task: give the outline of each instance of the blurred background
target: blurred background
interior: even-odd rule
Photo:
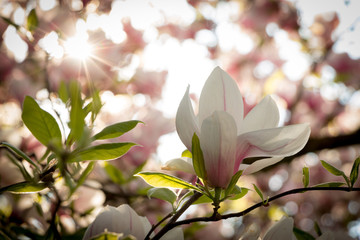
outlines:
[[[133,141],[143,146],[133,149],[122,158],[102,164],[98,164],[84,186],[79,188],[71,200],[61,203],[58,226],[64,234],[75,235],[89,224],[102,206],[129,203],[140,215],[147,216],[152,224],[171,211],[171,206],[161,200],[147,199],[144,182],[130,176],[141,165],[147,170],[160,171],[161,165],[168,160],[178,157],[185,148],[176,134],[174,117],[179,103],[188,85],[196,107],[202,87],[213,68],[219,66],[229,73],[239,86],[247,112],[266,95],[271,94],[279,106],[281,118],[280,125],[309,122],[313,131],[307,147],[294,157],[288,158],[276,165],[252,176],[241,177],[239,186],[252,188],[252,183],[257,184],[267,196],[302,186],[302,169],[306,164],[310,169],[310,185],[331,181],[341,181],[340,177],[331,176],[321,165],[320,160],[324,160],[349,174],[353,163],[360,153],[360,0],[281,0],[277,1],[257,0],[210,1],[180,0],[28,0],[15,1],[1,0],[0,8],[0,140],[10,142],[34,158],[40,158],[45,150],[30,133],[21,121],[21,106],[26,94],[36,98],[44,109],[62,111],[63,106],[56,101],[60,82],[75,80],[81,84],[84,96],[90,95],[93,89],[97,89],[104,105],[94,125],[94,133],[112,123],[134,119],[146,122],[115,141]],[[273,202],[269,207],[256,210],[244,217],[213,223],[199,223],[184,227],[186,239],[238,239],[248,228],[262,231],[284,215],[294,216],[296,227],[315,235],[314,224],[318,224],[323,231],[329,230],[346,232],[354,238],[360,239],[360,201],[357,193],[310,192],[291,196]],[[10,225],[41,235],[48,228],[48,213],[52,207],[51,193],[20,195],[0,194],[0,231],[10,231]],[[1,150],[0,161],[0,187],[21,181],[22,175]],[[240,211],[261,200],[251,191],[244,199],[223,203],[221,211],[227,213]],[[211,213],[211,205],[204,204],[191,207],[186,213],[187,217],[205,215]],[[110,174],[108,168],[117,169],[118,179]],[[177,174],[191,182],[191,176]],[[60,114],[65,122],[69,117]]]

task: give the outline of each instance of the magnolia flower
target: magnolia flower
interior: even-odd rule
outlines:
[[[293,218],[288,217],[284,217],[275,224],[268,229],[263,238],[263,240],[276,240],[281,239],[296,240],[296,238],[293,232],[294,221]]]
[[[266,97],[244,117],[243,110],[243,101],[236,82],[225,72],[217,66],[212,72],[204,85],[200,98],[198,115],[195,116],[189,95],[189,86],[179,106],[176,117],[176,127],[178,135],[188,150],[192,151],[192,138],[195,132],[200,140],[200,146],[203,153],[207,179],[203,179],[212,187],[226,188],[232,176],[240,169],[245,169],[244,173],[249,174],[280,161],[283,157],[295,154],[303,148],[310,136],[310,128],[308,124],[299,124],[282,127],[278,127],[279,117],[279,112],[276,104],[270,96]],[[163,169],[184,171],[194,173],[191,160],[184,158],[170,160]],[[256,161],[249,166],[242,164],[243,159],[250,157],[272,157]]]
[[[295,240],[297,239],[293,231],[294,226],[294,222],[293,218],[283,216],[281,220],[280,220],[269,228],[265,234],[263,238],[263,240],[275,240],[282,239]],[[319,240],[349,240],[353,239],[346,232],[338,231],[335,232],[331,231],[325,231],[318,237],[314,239]],[[239,239],[245,240],[245,238],[241,238]]]
[[[96,218],[93,223],[90,224],[86,231],[84,235],[83,240],[87,240],[92,238],[106,231],[116,233],[122,233],[122,238],[130,235],[134,236],[136,239],[140,240],[144,239],[151,228],[151,225],[147,218],[139,216],[129,205],[123,204],[116,208],[111,206],[107,206]],[[171,230],[160,239],[165,240],[175,239],[182,240],[184,239],[183,234],[181,228],[175,228]]]

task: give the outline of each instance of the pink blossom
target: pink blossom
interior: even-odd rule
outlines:
[[[199,113],[195,116],[189,95],[189,87],[187,90],[179,106],[176,117],[176,128],[180,138],[188,150],[192,151],[192,138],[195,132],[200,140],[200,146],[203,153],[207,179],[203,179],[212,187],[226,188],[232,176],[240,169],[245,169],[245,173],[250,174],[280,161],[283,157],[295,154],[303,148],[310,136],[310,127],[306,124],[299,124],[282,127],[278,127],[279,115],[277,105],[271,97],[267,96],[259,103],[244,117],[243,111],[244,107],[242,97],[235,81],[225,72],[217,66],[210,75],[203,88],[199,102]],[[189,172],[189,167],[192,163],[187,159],[173,159],[166,164],[165,169],[182,170]],[[240,163],[247,157],[272,157],[256,161],[249,166]]]

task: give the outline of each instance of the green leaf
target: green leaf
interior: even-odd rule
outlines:
[[[308,187],[309,183],[309,168],[307,167],[303,167],[303,180],[302,178],[303,184],[305,188]]]
[[[322,160],[321,161],[321,162],[324,168],[329,172],[336,176],[341,176],[345,173],[344,172],[340,170],[326,162]]]
[[[133,120],[130,121],[117,123],[106,127],[101,131],[98,133],[93,137],[95,140],[99,140],[106,139],[114,138],[118,137],[131,130],[139,123],[143,123],[141,121]]]
[[[242,188],[235,185],[235,187],[231,193],[229,194],[230,196],[229,200],[235,200],[239,199],[243,197],[248,193],[249,189],[247,188]]]
[[[135,175],[136,176],[142,177],[145,182],[154,187],[166,187],[180,189],[192,189],[201,192],[200,189],[185,181],[181,179],[174,176],[168,175],[163,173],[153,172],[141,172]]]
[[[327,183],[323,183],[312,186],[313,187],[339,187],[345,185],[345,183],[343,182],[325,182]]]
[[[295,235],[297,240],[315,240],[315,238],[310,234],[302,230],[295,227],[293,228],[293,232]]]
[[[181,155],[181,157],[193,158],[192,157],[192,153],[188,150],[184,150]]]
[[[240,170],[235,174],[233,175],[227,188],[225,191],[225,197],[226,197],[231,193],[232,193],[233,190],[236,185],[237,182],[241,175],[242,175],[243,171],[244,170]]]
[[[12,21],[10,18],[8,18],[1,16],[1,17],[7,24],[11,25],[17,29],[15,30],[19,30],[20,26]]]
[[[322,235],[322,232],[319,225],[317,221],[315,221],[314,224],[314,229],[317,235],[320,236]]]
[[[326,162],[322,160],[321,161],[321,162],[324,168],[329,172],[336,176],[342,176],[345,180],[348,186],[350,187],[350,184],[349,179],[345,174],[344,172],[340,170]]]
[[[58,146],[61,142],[62,137],[60,129],[56,121],[53,116],[49,113],[41,109],[40,107],[34,99],[26,95],[23,106],[22,119],[26,126],[34,136],[40,142],[47,147],[51,143],[52,143]]]
[[[91,114],[91,122],[93,123],[95,120],[103,105],[101,101],[100,94],[99,96],[99,91],[93,91],[92,95]]]
[[[59,86],[58,93],[59,97],[62,101],[62,102],[66,104],[70,97],[69,96],[69,92],[67,87],[64,81],[61,81]]]
[[[200,142],[198,137],[195,132],[192,139],[192,157],[194,169],[196,173],[197,176],[202,179],[205,180],[207,179],[207,173],[205,167],[203,153],[200,146]]]
[[[116,159],[122,156],[130,150],[130,148],[136,145],[135,143],[125,142],[123,143],[116,143],[102,144],[90,147],[84,150],[77,152],[74,158],[70,160],[70,162],[92,160],[111,160]]]
[[[103,162],[104,164],[103,168],[111,180],[115,183],[121,185],[125,183],[126,181],[124,177],[122,172],[117,168],[111,164],[107,162]]]
[[[205,194],[201,196],[192,204],[194,205],[198,204],[211,203],[214,201],[206,195]]]
[[[355,183],[358,178],[359,169],[360,161],[360,157],[358,157],[354,162],[354,163],[351,170],[350,177],[351,187],[353,187]]]
[[[121,238],[121,239],[125,239],[121,237],[123,237],[123,233],[119,233],[107,232],[106,228],[105,231],[105,232],[100,234],[96,236],[91,238],[91,240],[117,240]]]
[[[92,171],[94,167],[95,163],[96,162],[90,162],[86,168],[82,173],[80,176],[74,189],[73,188],[71,194],[75,192],[77,188],[79,188],[85,181],[88,176]]]
[[[0,147],[5,147],[9,150],[13,152],[18,156],[25,160],[32,165],[40,172],[40,170],[38,166],[23,152],[19,149],[9,143],[5,142],[1,142]]]
[[[140,172],[144,167],[146,165],[147,161],[145,161],[139,165],[133,170],[132,174],[133,176]]]
[[[45,183],[39,182],[37,183],[26,181],[17,183],[4,187],[0,189],[0,194],[4,192],[10,192],[16,194],[23,194],[39,192],[47,187]]]
[[[33,178],[27,170],[23,164],[23,162],[18,159],[11,154],[9,154],[7,153],[6,155],[11,162],[16,166],[17,166],[23,176],[26,181],[32,181]]]
[[[260,189],[254,184],[253,185],[253,186],[255,190],[262,200],[263,202],[264,200],[264,198],[262,193]]]
[[[176,194],[171,190],[167,188],[152,188],[148,190],[147,195],[149,198],[154,197],[152,198],[157,198],[168,202],[173,205],[177,198]]]
[[[70,116],[69,128],[71,129],[70,133],[68,137],[68,145],[70,145],[75,141],[79,141],[82,137],[84,133],[85,121],[85,111],[82,109],[83,101],[81,97],[81,89],[79,83],[73,80],[70,84],[69,88],[70,92],[71,105]]]
[[[27,18],[27,29],[31,32],[32,32],[37,28],[39,23],[38,20],[37,15],[35,9],[32,9],[29,14]]]

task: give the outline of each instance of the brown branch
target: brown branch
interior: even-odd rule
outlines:
[[[178,226],[192,223],[197,222],[213,222],[218,221],[222,219],[226,219],[236,217],[240,217],[245,215],[259,207],[264,206],[264,202],[260,202],[240,212],[223,215],[218,214],[216,215],[212,215],[208,217],[203,217],[193,218],[167,224],[153,239],[158,239],[170,230]],[[268,199],[267,204],[275,200],[285,196],[310,191],[343,191],[347,192],[356,191],[360,191],[360,188],[338,187],[312,187],[308,188],[299,188],[290,190],[279,194],[272,197]],[[160,236],[160,232],[162,233]]]

